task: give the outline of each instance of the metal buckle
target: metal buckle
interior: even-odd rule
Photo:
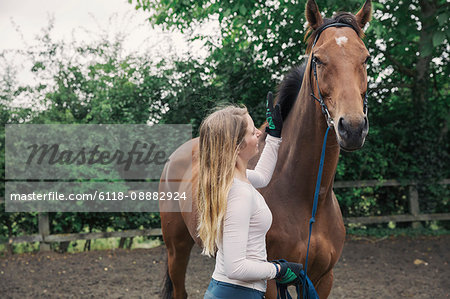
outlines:
[[[322,105],[322,111],[325,116],[328,127],[334,127],[334,121],[330,114],[326,105],[322,100],[321,107]]]

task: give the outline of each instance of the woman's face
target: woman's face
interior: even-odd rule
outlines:
[[[239,150],[239,154],[238,154],[243,160],[247,161],[254,157],[258,152],[259,151],[258,146],[258,140],[261,133],[254,125],[254,123],[252,119],[249,114],[246,114],[247,122],[247,130],[246,134],[244,138],[246,145],[242,148]]]

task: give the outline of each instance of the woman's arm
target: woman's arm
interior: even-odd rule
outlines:
[[[274,137],[268,134],[266,138],[266,143],[264,149],[256,166],[254,170],[247,169],[247,176],[252,185],[256,188],[261,188],[267,186],[271,179],[275,168],[278,156],[278,150],[281,143],[281,138]]]
[[[277,162],[278,150],[281,140],[281,133],[283,125],[283,122],[281,114],[281,108],[279,102],[273,107],[273,96],[270,91],[267,95],[267,106],[266,113],[267,125],[265,130],[268,134],[266,138],[266,143],[261,156],[254,170],[247,170],[247,176],[249,180],[255,188],[261,188],[267,186],[270,181]]]
[[[253,281],[271,279],[275,277],[277,270],[274,264],[267,262],[247,259],[247,247],[250,222],[251,216],[255,209],[253,195],[254,192],[250,186],[243,183],[233,187],[228,196],[227,211],[224,219],[223,236],[222,240],[223,244],[224,264],[226,276],[231,279],[245,281]]]

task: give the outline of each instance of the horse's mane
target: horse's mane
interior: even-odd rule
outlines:
[[[279,103],[281,108],[281,113],[283,120],[285,120],[294,104],[297,97],[300,91],[306,67],[308,61],[306,61],[299,66],[294,66],[283,79],[278,88],[278,93],[277,97],[278,99],[277,103]]]
[[[305,39],[307,42],[307,47],[306,54],[310,54],[313,42],[314,42],[315,38],[322,28],[329,24],[336,23],[342,23],[350,25],[355,31],[361,39],[364,37],[364,33],[362,29],[358,24],[355,15],[347,12],[336,12],[332,18],[323,18],[323,24],[315,30],[308,24],[307,30],[305,35]]]

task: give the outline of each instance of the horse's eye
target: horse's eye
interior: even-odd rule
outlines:
[[[324,62],[320,61],[320,59],[315,56],[314,56],[313,60],[315,64],[316,63],[318,65],[322,65],[323,63]]]
[[[370,60],[370,56],[368,56],[364,62],[364,64],[368,64],[368,63]]]

